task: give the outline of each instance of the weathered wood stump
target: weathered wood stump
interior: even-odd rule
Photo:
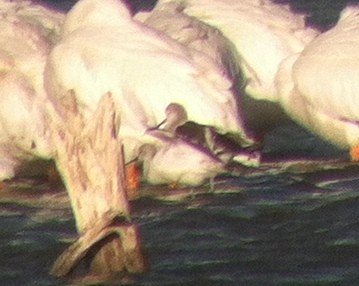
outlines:
[[[54,264],[51,273],[56,276],[65,276],[72,272],[81,261],[86,260],[89,266],[89,274],[104,277],[123,272],[134,273],[143,272],[145,268],[136,226],[131,222],[129,205],[125,187],[125,178],[123,154],[121,144],[117,135],[120,123],[115,104],[110,93],[103,96],[92,119],[85,119],[79,111],[74,94],[70,91],[57,107],[57,112],[53,111],[53,115],[58,123],[52,130],[54,143],[56,148],[55,162],[66,186],[76,221],[80,238],[60,256]]]

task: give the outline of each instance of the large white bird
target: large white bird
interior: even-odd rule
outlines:
[[[159,126],[166,117],[166,108],[173,103],[180,105],[186,111],[188,119],[202,125],[211,126],[221,133],[230,133],[243,144],[250,144],[242,128],[235,97],[231,89],[233,84],[226,76],[226,72],[213,61],[195,61],[186,47],[160,32],[145,26],[132,18],[125,4],[121,1],[109,0],[80,0],[67,15],[63,28],[62,38],[50,54],[46,72],[46,86],[50,95],[59,98],[67,95],[69,90],[73,90],[79,107],[85,118],[91,114],[104,94],[110,92],[117,102],[121,115],[120,136],[124,146],[126,163],[137,157],[140,146],[146,143],[154,144],[158,139],[148,135],[147,130]]]
[[[22,164],[37,157],[47,158],[51,157],[52,151],[50,136],[46,121],[46,96],[43,86],[43,73],[47,57],[59,31],[63,15],[35,4],[30,1],[19,1],[1,0],[0,5],[0,134],[0,180],[11,178]]]
[[[164,6],[168,3],[174,2],[182,4],[183,12],[220,30],[233,44],[237,53],[237,61],[244,74],[246,96],[241,96],[241,105],[245,122],[249,128],[260,134],[278,121],[284,120],[286,116],[278,103],[279,99],[275,81],[279,67],[283,60],[292,55],[302,51],[305,46],[317,35],[316,31],[305,26],[304,15],[293,13],[287,5],[281,5],[273,3],[269,0],[243,0],[239,1],[223,0],[159,0],[158,6]]]
[[[288,112],[292,114],[293,118],[313,132],[344,149],[351,149],[352,159],[359,160],[359,106],[358,83],[359,58],[358,54],[359,44],[359,6],[350,6],[343,10],[336,26],[316,37],[300,54],[296,55],[284,62],[278,76],[277,82],[281,97],[282,104]]]
[[[218,29],[184,13],[182,4],[179,2],[169,2],[163,3],[159,2],[151,12],[142,12],[135,15],[135,19],[140,21],[148,26],[166,34],[179,43],[185,46],[191,57],[194,62],[200,65],[204,65],[210,68],[209,64],[213,62],[217,65],[213,69],[220,67],[220,72],[216,75],[227,78],[232,82],[231,90],[234,95],[237,102],[238,112],[242,123],[243,115],[242,107],[240,104],[243,94],[244,78],[239,64],[237,61],[237,54],[233,45]],[[255,162],[252,157],[253,153],[244,151],[242,146],[238,145],[236,146],[232,145],[222,136],[222,147],[218,146],[215,139],[218,134],[205,127],[196,126],[186,124],[185,128],[177,128],[177,135],[184,135],[182,131],[187,130],[185,137],[203,146],[207,146],[211,151],[217,155],[221,152],[221,158],[226,157],[225,161],[236,157],[241,164],[251,165]],[[251,142],[255,145],[254,139],[250,135],[250,131],[242,124],[241,129],[241,133],[248,136],[245,141]],[[197,140],[189,135],[188,131],[192,134],[200,132],[194,136],[198,139],[198,135],[203,134],[203,140]],[[257,157],[257,163],[259,163],[259,157]],[[177,112],[170,112],[173,114],[179,113]],[[196,130],[191,130],[193,126]],[[240,154],[242,156],[235,156]]]
[[[164,33],[181,44],[185,46],[194,61],[203,65],[211,63],[214,61],[218,66],[215,69],[221,68],[218,77],[222,73],[233,82],[241,80],[242,85],[241,71],[238,64],[236,63],[237,55],[232,43],[224,36],[220,30],[184,13],[182,3],[175,1],[170,2],[158,2],[156,6],[149,12],[139,12],[133,17],[148,26]],[[240,92],[234,89],[233,92]]]
[[[203,148],[179,138],[172,138],[158,130],[153,130],[148,132],[153,136],[158,137],[167,143],[160,146],[156,146],[149,144],[145,144],[140,147],[139,156],[140,161],[143,161],[143,174],[147,182],[154,184],[163,184],[174,183],[177,185],[182,185],[197,186],[203,184],[207,179],[211,179],[220,173],[225,173],[225,164],[207,149]]]

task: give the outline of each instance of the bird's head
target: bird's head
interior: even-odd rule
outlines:
[[[103,25],[114,25],[118,24],[121,20],[126,19],[131,19],[131,15],[129,10],[127,6],[123,1],[119,0],[79,0],[69,12],[66,17],[62,30],[63,37],[67,35],[78,29],[85,27],[100,27]]]

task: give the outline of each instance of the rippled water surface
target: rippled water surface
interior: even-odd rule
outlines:
[[[341,153],[299,129],[281,128],[267,140],[267,159],[272,161],[272,156],[279,158],[284,154],[303,157],[296,139],[281,146],[279,139],[291,132],[300,138],[302,153],[312,154],[305,160],[292,161],[292,167],[275,161],[271,166],[249,174],[218,178],[212,191],[206,186],[200,189],[184,190],[167,190],[163,188],[148,188],[148,193],[143,193],[143,197],[132,203],[134,220],[139,226],[144,250],[150,266],[149,272],[135,279],[135,285],[359,285],[359,166],[322,162],[306,165],[313,158],[334,155],[340,157]],[[19,178],[7,183],[7,187],[0,194],[0,285],[65,285],[65,281],[57,280],[48,275],[48,271],[55,259],[76,237],[74,221],[63,186],[50,184],[43,180]],[[295,148],[299,153],[292,153]]]
[[[305,164],[313,159],[343,158],[343,154],[296,127],[288,126],[277,130],[266,139],[266,161],[280,160],[284,163],[289,157],[299,161],[291,167],[277,162],[253,173],[217,178],[212,192],[208,186],[198,189],[179,191],[158,189],[159,193],[172,192],[173,196],[144,196],[132,203],[134,220],[139,226],[144,250],[150,266],[150,271],[134,280],[137,285],[359,285],[359,166],[321,162],[310,165]],[[74,221],[63,187],[35,178],[18,178],[7,183],[6,188],[0,194],[0,285],[65,285],[64,281],[53,278],[47,273],[55,259],[76,237]],[[316,2],[302,1],[303,6]],[[325,5],[325,1],[316,1],[320,5]]]

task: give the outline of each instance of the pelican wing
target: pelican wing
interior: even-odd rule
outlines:
[[[47,98],[43,86],[43,73],[47,56],[59,30],[63,15],[28,1],[5,1],[0,1],[0,121],[0,179],[12,177],[15,173],[18,167],[26,161],[39,157],[50,157],[53,152],[47,124],[46,108]]]
[[[294,65],[293,70],[293,75],[296,88],[306,99],[310,104],[328,114],[339,119],[354,121],[359,121],[359,115],[358,109],[359,105],[358,87],[359,79],[359,57],[358,53],[359,45],[359,8],[350,7],[343,11],[337,25],[328,31],[320,35],[310,43],[300,56]]]
[[[86,0],[75,7],[75,11],[70,12],[65,21],[67,32],[52,52],[49,58],[47,70],[47,88],[53,96],[61,97],[66,95],[68,90],[74,90],[77,98],[78,104],[82,107],[83,113],[93,112],[103,94],[110,91],[116,99],[121,108],[138,108],[139,103],[145,116],[140,116],[141,120],[146,119],[144,126],[151,127],[157,126],[164,119],[166,107],[172,103],[177,103],[183,106],[187,113],[189,119],[203,125],[213,126],[221,132],[238,132],[240,125],[235,100],[228,84],[224,87],[208,76],[208,70],[194,61],[186,48],[162,33],[147,27],[126,16],[119,17],[120,13],[116,13],[116,7],[124,4],[116,2],[117,6],[109,9],[102,16],[101,9],[94,9],[84,16],[86,4],[96,4],[102,7],[108,5],[115,5],[113,1],[102,1]],[[78,17],[84,20],[78,28],[72,29],[67,22],[72,22],[73,17]],[[130,118],[122,118],[123,125],[128,120],[135,120],[136,113],[131,114],[124,112],[123,115]]]
[[[295,14],[291,12],[287,6],[275,4],[268,0],[261,1],[245,0],[240,1],[222,0],[218,1],[214,0],[183,0],[184,12],[202,21],[219,29],[226,37],[232,41],[237,50],[240,57],[241,64],[248,82],[246,91],[258,99],[265,99],[275,101],[277,96],[274,84],[274,80],[279,66],[283,59],[296,52],[300,52],[307,43],[313,38],[316,33],[311,29],[305,27],[304,19],[303,15]],[[165,2],[172,0],[161,0]]]

